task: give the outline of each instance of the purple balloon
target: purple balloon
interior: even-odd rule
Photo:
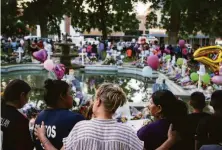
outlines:
[[[58,66],[57,64],[53,70],[58,80],[61,80],[65,74],[65,66],[62,64],[58,64]]]
[[[48,57],[47,51],[44,49],[40,49],[42,50],[37,51],[32,54],[35,59],[43,63],[44,63],[45,60],[47,60],[47,55]]]
[[[153,70],[157,70],[159,66],[159,58],[155,55],[151,55],[153,56],[149,56],[147,60],[148,67],[149,65]]]

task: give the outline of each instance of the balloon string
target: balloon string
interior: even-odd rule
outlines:
[[[49,78],[56,79],[57,78],[54,72],[50,71],[47,73],[49,74]]]

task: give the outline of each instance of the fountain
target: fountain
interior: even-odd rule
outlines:
[[[66,75],[69,71],[69,69],[75,69],[84,68],[84,66],[76,64],[71,64],[71,58],[75,57],[79,57],[78,56],[77,54],[70,54],[70,47],[76,45],[73,43],[67,42],[67,37],[61,42],[55,43],[55,45],[59,45],[57,46],[61,47],[61,49],[62,53],[60,54],[55,54],[51,56],[56,57],[60,57],[60,63],[65,65],[66,67]]]

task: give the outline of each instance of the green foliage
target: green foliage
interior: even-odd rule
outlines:
[[[147,0],[152,3],[151,8],[150,6],[151,11],[147,18],[147,28],[154,28],[158,27],[166,29],[169,34],[175,36],[178,40],[178,36],[181,38],[188,38],[189,34],[196,35],[200,31],[206,35],[217,36],[222,36],[222,27],[221,29],[222,21],[222,0],[211,0],[213,1],[205,0],[194,0],[196,1],[190,0]],[[160,22],[157,22],[157,11],[161,11],[161,18]]]
[[[136,60],[136,58],[132,57],[133,58],[125,57],[123,60],[123,62],[132,62]]]
[[[70,16],[71,14],[71,10],[75,12],[77,12],[78,11],[73,10],[79,8],[77,7],[82,5],[81,0],[34,0],[30,2],[24,2],[23,4],[24,14],[22,17],[22,19],[27,22],[26,23],[30,25],[34,25],[39,24],[41,28],[41,33],[43,37],[48,35],[48,32],[52,34],[57,33],[60,37],[60,30],[59,26],[61,22],[61,20],[63,20],[64,15]]]
[[[136,18],[136,14],[133,10],[133,4],[136,0],[86,0],[82,3],[87,4],[81,6],[78,13],[77,17],[76,13],[72,13],[72,22],[73,26],[75,26],[79,28],[83,31],[89,31],[96,28],[100,31],[102,31],[104,41],[105,39],[106,41],[108,34],[112,31],[125,31],[134,29],[138,29],[139,22]]]
[[[17,1],[15,0],[2,0],[1,7],[1,34],[8,36],[26,34],[28,33],[28,30],[26,28],[24,23],[20,22],[18,22],[20,13],[19,7],[18,9],[17,5]]]

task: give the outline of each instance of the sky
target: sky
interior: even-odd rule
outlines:
[[[150,3],[145,4],[141,2],[138,2],[136,5],[135,10],[137,11],[138,15],[142,15],[145,14],[146,10],[149,8],[150,4]]]

